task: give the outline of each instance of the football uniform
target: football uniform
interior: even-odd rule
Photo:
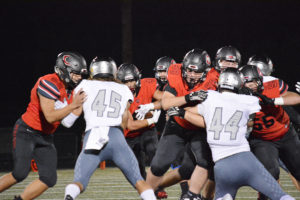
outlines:
[[[17,181],[22,181],[29,174],[30,164],[34,154],[34,157],[39,169],[40,180],[50,187],[55,185],[57,177],[56,171],[57,163],[57,153],[54,144],[53,134],[61,122],[59,121],[50,124],[46,119],[42,111],[38,95],[39,94],[49,99],[55,100],[56,103],[60,103],[66,105],[72,102],[72,91],[67,91],[62,80],[58,77],[59,76],[55,73],[40,77],[31,91],[31,98],[26,111],[16,123],[13,130],[13,142],[15,165],[12,174]]]
[[[205,101],[198,105],[198,113],[203,116],[206,124],[207,140],[211,149],[213,159],[215,163],[214,169],[216,188],[215,199],[221,199],[225,194],[229,193],[234,199],[236,195],[237,190],[242,186],[248,185],[255,189],[264,193],[272,199],[280,199],[281,197],[286,195],[282,190],[276,181],[250,151],[249,143],[246,138],[247,126],[250,115],[259,111],[260,109],[258,97],[242,95],[229,92],[223,92],[221,93],[209,90],[207,99]],[[243,163],[237,167],[236,163]]]
[[[199,132],[205,132],[205,130],[195,126],[190,123],[184,119],[177,117],[171,117],[167,122],[162,136],[159,141],[157,150],[151,164],[151,170],[154,175],[158,176],[162,176],[168,169],[170,165],[185,149],[185,145],[189,143],[189,148],[191,148],[197,164],[202,167],[207,169],[211,167],[212,163],[211,157],[211,153],[208,145],[206,141],[205,134],[199,134]],[[216,84],[218,80],[219,74],[216,70],[212,68],[207,74],[205,81],[201,83],[196,84],[193,89],[189,89],[187,84],[182,78],[182,64],[174,64],[169,67],[168,74],[168,84],[164,90],[171,93],[175,96],[183,96],[188,94],[191,92],[201,90],[216,90]],[[180,167],[179,171],[192,171],[193,170],[188,170],[184,167]],[[196,104],[189,103],[184,106],[191,106]],[[184,175],[180,172],[180,173],[184,178],[190,175]]]
[[[154,124],[150,125],[150,126],[143,128],[137,130],[131,131],[127,129],[124,131],[125,133],[126,140],[128,144],[133,151],[138,161],[139,167],[143,178],[146,178],[146,169],[145,171],[146,163],[145,164],[146,159],[145,156],[147,156],[149,161],[151,161],[155,153],[157,146],[158,141],[158,137],[156,129]],[[157,89],[157,80],[154,78],[144,78],[139,81],[141,81],[140,86],[137,90],[137,92],[133,102],[131,105],[129,110],[135,120],[135,112],[140,105],[147,104],[151,103],[155,92]]]
[[[275,141],[281,139],[288,130],[290,122],[289,117],[284,110],[282,106],[264,106],[263,104],[261,112],[256,113],[255,124],[253,128],[252,134],[256,137],[265,140]],[[288,85],[281,80],[270,76],[264,76],[264,89],[262,94],[270,98],[274,98],[278,97],[283,94],[288,90]]]
[[[135,112],[138,108],[140,105],[147,104],[151,103],[155,92],[157,87],[157,80],[154,78],[144,78],[142,79],[141,80],[141,85],[137,92],[136,97],[134,97],[134,100],[129,109],[130,113],[134,116]],[[154,125],[150,125],[152,126],[141,129],[133,131],[131,131],[127,129],[124,131],[127,138],[132,138],[142,134],[144,131],[149,130],[149,129],[154,127]]]
[[[84,80],[74,89],[77,91],[82,88],[87,95],[87,100],[84,102],[83,107],[84,116],[86,123],[86,133],[84,137],[83,146],[82,150],[76,162],[74,173],[74,182],[80,182],[86,190],[90,178],[99,165],[100,162],[104,160],[112,160],[122,171],[133,187],[136,183],[136,182],[143,179],[139,171],[137,161],[133,153],[127,144],[123,133],[120,127],[122,121],[122,117],[128,102],[133,100],[133,96],[132,93],[126,85],[108,81],[88,80]],[[97,146],[89,145],[94,142],[100,146],[100,148],[96,148]],[[109,138],[103,143],[105,136]],[[87,146],[95,147],[94,149]]]
[[[268,171],[272,174],[275,179],[279,179],[279,157],[283,162],[287,168],[296,179],[300,181],[300,161],[298,158],[300,154],[300,142],[296,132],[293,126],[290,126],[290,121],[289,117],[282,107],[283,106],[276,106],[262,105],[262,110],[256,114],[254,124],[253,130],[249,138],[251,149],[257,158],[261,161]],[[281,80],[271,76],[264,76],[264,87],[263,94],[270,98],[275,98],[280,96],[286,92],[289,87]]]
[[[72,91],[66,91],[65,86],[56,73],[52,73],[54,74],[49,74],[39,78],[31,91],[31,100],[27,108],[26,112],[22,115],[22,119],[27,125],[36,130],[42,132],[46,134],[53,134],[60,123],[60,121],[52,123],[47,122],[41,108],[39,101],[38,93],[43,96],[47,98],[52,99],[56,101],[60,101],[63,103],[67,102],[67,104],[70,104],[72,100]]]

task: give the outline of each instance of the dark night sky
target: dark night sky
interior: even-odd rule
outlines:
[[[169,0],[161,1],[153,0],[149,1],[137,0],[132,2],[133,54],[133,63],[142,69],[143,77],[153,76],[152,69],[156,60],[160,57],[166,55],[171,56],[180,63],[185,53],[193,48],[201,48],[207,50],[213,59],[217,49],[225,45],[233,45],[240,50],[244,64],[250,55],[264,53],[270,56],[273,61],[275,69],[274,76],[282,78],[290,85],[290,90],[294,90],[294,84],[298,79],[300,82],[298,61],[300,50],[300,1],[231,1]],[[2,89],[1,101],[2,107],[0,118],[0,127],[12,126],[17,118],[24,112],[29,100],[30,90],[39,76],[52,72],[56,57],[59,52],[66,50],[75,50],[83,54],[88,63],[96,56],[109,56],[115,59],[118,65],[122,63],[121,49],[122,45],[120,1],[108,1],[28,1],[0,1],[0,19],[2,75],[1,81]]]

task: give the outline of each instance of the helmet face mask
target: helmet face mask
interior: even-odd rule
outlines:
[[[255,55],[250,57],[247,63],[249,65],[254,65],[259,68],[264,76],[269,76],[274,71],[273,67],[273,63],[271,59],[269,57],[265,56],[264,56]]]
[[[218,82],[218,90],[229,90],[237,94],[242,87],[244,83],[244,78],[242,74],[235,68],[225,68],[220,74]]]
[[[199,49],[193,49],[186,54],[183,60],[182,67],[182,77],[185,81],[190,89],[192,89],[195,85],[204,81],[205,81],[207,73],[211,69],[209,68],[211,63],[210,58],[206,51]]]
[[[219,71],[221,71],[228,67],[238,68],[241,62],[241,55],[239,51],[234,47],[230,46],[225,46],[218,49],[218,50],[215,57],[215,69]],[[227,61],[226,63],[222,61]],[[228,63],[229,62],[231,63]]]
[[[140,87],[140,83],[141,75],[137,67],[133,64],[123,63],[125,64],[121,64],[117,71],[117,78],[122,82],[126,84],[133,93],[135,93],[137,88]]]
[[[248,87],[255,92],[262,92],[264,88],[263,87],[263,75],[259,68],[253,65],[244,65],[240,70],[244,77],[245,81],[245,86]]]
[[[166,56],[159,58],[156,62],[155,66],[153,70],[155,71],[155,77],[159,83],[165,85],[167,82],[167,75],[169,66],[176,63],[174,59],[170,57]]]
[[[85,59],[79,53],[71,52],[63,52],[59,54],[58,54],[55,67],[54,66],[55,71],[59,77],[63,80],[68,88],[71,89],[75,88],[80,82],[80,80],[83,78],[80,76],[88,74],[87,73],[87,68]]]
[[[110,58],[101,58],[95,57],[92,62],[91,61],[89,72],[90,70],[90,77],[92,78],[96,77],[103,78],[107,78],[109,77],[116,78],[117,68],[116,64],[114,60]]]

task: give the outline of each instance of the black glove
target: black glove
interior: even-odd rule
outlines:
[[[185,94],[185,99],[187,103],[195,101],[198,101],[202,102],[206,100],[207,96],[207,91],[201,90],[193,92],[192,92],[186,95]]]
[[[243,87],[239,90],[239,94],[252,95],[253,95],[253,91],[249,88],[247,87]]]
[[[270,105],[274,106],[275,105],[274,103],[275,99],[274,98],[270,98],[260,93],[256,92],[254,93],[253,94],[261,99],[260,104],[263,105]]]
[[[172,108],[168,109],[167,114],[169,117],[176,116],[178,116],[184,118],[185,113],[186,111],[182,108],[174,107],[170,107]]]

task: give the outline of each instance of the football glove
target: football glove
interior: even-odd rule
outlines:
[[[275,103],[274,104],[275,99],[274,98],[270,98],[260,93],[256,92],[254,93],[253,94],[261,99],[260,104],[263,105],[273,105],[274,107]]]
[[[146,113],[150,112],[149,111],[154,109],[154,104],[153,103],[141,105],[137,108],[140,108],[135,111],[136,114],[136,118],[139,120],[143,120],[145,117]]]
[[[187,103],[195,101],[198,101],[202,102],[206,100],[207,96],[207,91],[201,90],[193,92],[192,92],[186,95],[185,94],[185,99]]]
[[[170,107],[172,108],[168,109],[167,114],[169,117],[176,116],[178,116],[184,118],[185,112],[186,111],[182,108],[174,107]]]
[[[239,94],[252,95],[253,95],[253,91],[249,88],[247,87],[243,87],[239,90]]]
[[[161,110],[155,110],[153,114],[153,117],[148,119],[147,118],[148,126],[149,126],[158,122],[159,117],[161,113]]]
[[[300,82],[298,82],[295,84],[296,90],[299,94],[300,92]]]

